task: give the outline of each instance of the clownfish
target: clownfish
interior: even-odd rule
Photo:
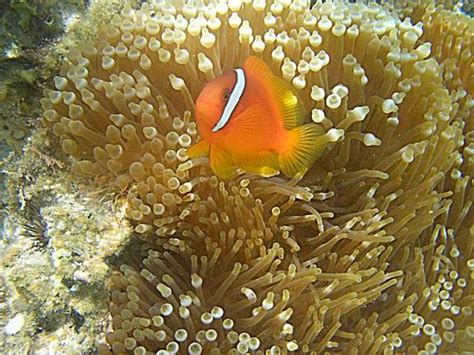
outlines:
[[[306,172],[321,154],[328,140],[324,139],[325,130],[313,123],[304,124],[305,110],[300,99],[290,84],[273,74],[268,66],[259,58],[251,56],[245,60],[243,67],[226,72],[206,83],[195,102],[195,118],[199,134],[202,139],[187,150],[188,158],[209,157],[211,170],[220,178],[227,179],[243,172],[265,176],[273,176],[281,172],[290,178]]]

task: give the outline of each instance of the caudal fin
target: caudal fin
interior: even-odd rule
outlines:
[[[312,123],[310,123],[298,127],[290,131],[289,138],[289,143],[287,151],[279,154],[279,162],[281,170],[286,176],[294,177],[299,173],[303,173],[310,168],[323,151],[329,141],[323,129],[317,125]]]

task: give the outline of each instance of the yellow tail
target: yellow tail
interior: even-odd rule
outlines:
[[[290,131],[289,136],[288,149],[284,152],[279,154],[279,163],[281,171],[287,176],[294,177],[298,174],[305,173],[314,163],[324,150],[328,142],[328,140],[323,129],[314,123],[310,123],[298,127]]]

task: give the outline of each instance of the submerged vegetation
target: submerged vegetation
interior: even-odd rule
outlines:
[[[65,63],[42,99],[44,127],[59,140],[48,149],[61,149],[71,160],[70,184],[83,175],[95,178],[97,185],[118,201],[134,229],[132,240],[139,237],[144,243],[134,256],[120,258],[124,263],[110,275],[110,328],[98,348],[100,353],[153,353],[165,349],[170,353],[245,353],[250,351],[297,352],[420,353],[457,353],[474,348],[472,315],[474,256],[473,176],[474,172],[474,101],[473,19],[433,2],[406,1],[410,12],[398,9],[400,2],[370,3],[318,2],[310,9],[308,1],[236,1],[187,2],[182,6],[164,0],[124,7],[88,41],[80,41],[69,49]],[[302,179],[242,175],[231,181],[221,181],[213,175],[205,158],[188,160],[185,149],[199,139],[193,117],[194,101],[204,83],[225,70],[240,66],[248,55],[256,55],[298,90],[310,115],[306,119],[322,126],[327,136],[327,151]],[[73,234],[58,215],[69,212],[54,207],[40,225],[48,230],[49,246],[66,254],[78,244],[87,257],[57,259],[54,264],[65,269],[61,284],[76,291],[84,283],[87,297],[105,298],[102,284],[109,272],[103,258],[119,252],[129,237],[120,218],[106,228],[100,216],[117,217],[109,210],[95,216],[94,229],[81,216]],[[73,313],[76,330],[92,310]],[[72,206],[78,195],[65,195],[62,206]],[[92,248],[105,248],[111,240],[113,247],[94,256]],[[101,265],[100,277],[91,278],[95,262]],[[73,259],[81,266],[79,274],[68,266]],[[86,243],[73,239],[76,234],[87,233]],[[70,296],[80,303],[81,293]]]
[[[0,146],[2,151],[7,150],[20,151],[24,142],[40,113],[37,103],[41,96],[41,90],[37,89],[51,73],[52,68],[44,65],[44,58],[48,53],[47,45],[58,39],[64,33],[66,17],[70,17],[84,9],[83,1],[55,1],[41,2],[18,0],[6,0],[0,6]]]

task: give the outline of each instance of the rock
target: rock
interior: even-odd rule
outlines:
[[[8,335],[13,335],[17,333],[21,330],[24,325],[25,321],[24,317],[22,314],[18,314],[8,322],[4,329],[4,333]]]

